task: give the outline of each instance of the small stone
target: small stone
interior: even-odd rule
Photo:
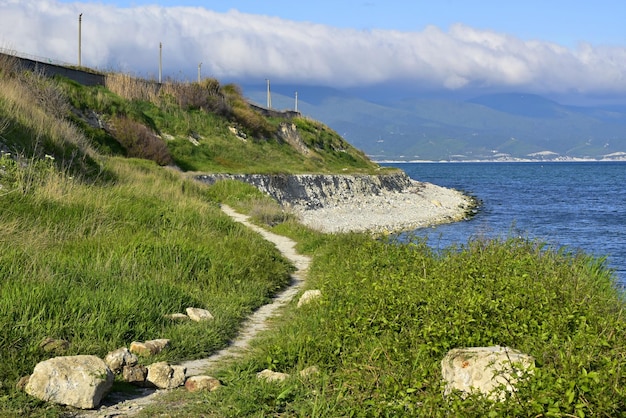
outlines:
[[[175,313],[164,316],[168,319],[175,321],[183,321],[188,320],[190,319],[188,315],[181,313]]]
[[[46,338],[40,343],[40,347],[46,352],[54,352],[60,354],[64,353],[69,348],[70,344],[68,341],[61,339],[56,339],[48,337]]]
[[[116,374],[120,372],[124,366],[132,366],[137,364],[138,360],[137,356],[129,351],[125,346],[114,351],[110,352],[105,356],[104,360],[107,365],[111,370],[112,372]]]
[[[169,346],[170,340],[166,339],[157,339],[143,342],[132,342],[130,346],[130,352],[143,356],[156,355]]]
[[[256,374],[258,379],[260,379],[264,380],[268,382],[281,382],[289,378],[289,375],[285,373],[275,372],[268,369],[266,369]]]
[[[311,376],[319,374],[319,370],[317,366],[310,366],[300,371],[299,373],[302,378],[307,378]]]
[[[185,388],[190,392],[204,391],[208,391],[212,392],[221,387],[221,382],[217,379],[210,376],[200,375],[198,376],[193,376],[187,379],[185,383]]]
[[[313,301],[321,297],[322,295],[321,291],[319,290],[308,290],[303,293],[298,302],[297,306],[298,308]]]
[[[142,386],[144,385],[147,376],[148,370],[145,366],[138,365],[128,366],[128,365],[123,367],[122,374],[124,381],[135,385]]]
[[[207,310],[199,308],[196,308],[190,307],[186,309],[186,312],[189,318],[194,321],[199,322],[209,320],[213,320],[214,318],[212,314]]]
[[[26,375],[28,376],[22,376],[18,381],[16,385],[16,389],[20,391],[24,391],[27,384],[28,384],[30,377],[30,375]]]
[[[172,389],[181,386],[185,383],[186,376],[186,368],[182,366],[172,366],[165,362],[159,362],[148,366],[148,371],[146,381],[151,384],[160,389]]]

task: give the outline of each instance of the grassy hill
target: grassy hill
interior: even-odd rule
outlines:
[[[365,155],[323,124],[307,118],[295,117],[266,117],[248,105],[237,85],[222,85],[215,79],[205,79],[198,83],[166,82],[162,85],[122,74],[107,74],[105,87],[87,87],[67,79],[57,78],[52,81],[33,73],[21,73],[18,62],[6,57],[1,62],[5,95],[2,146],[7,151],[30,156],[47,154],[56,158],[60,167],[86,172],[94,168],[94,155],[116,155],[149,159],[161,165],[174,165],[185,171],[205,171],[238,173],[369,172],[378,168]],[[309,149],[305,153],[282,135],[284,125],[295,127],[295,139]],[[43,124],[35,128],[30,122]]]
[[[327,127],[309,119],[292,119],[300,138],[279,136],[282,119],[267,119],[246,106],[235,86],[221,86],[212,80],[184,85],[173,83],[155,94],[153,84],[122,78],[116,86],[87,88],[65,80],[50,80],[3,63],[0,67],[0,340],[0,416],[70,417],[74,410],[38,401],[15,387],[22,376],[28,375],[39,361],[60,355],[91,354],[100,356],[134,341],[169,337],[172,346],[154,358],[141,358],[141,364],[201,358],[228,344],[247,315],[287,285],[292,267],[271,244],[220,212],[220,201],[253,215],[253,220],[297,241],[298,251],[312,256],[306,287],[322,291],[322,300],[299,309],[292,302],[248,356],[215,370],[224,387],[212,393],[173,391],[140,416],[200,417],[265,416],[623,416],[626,409],[625,302],[601,260],[519,239],[496,242],[475,241],[436,254],[420,240],[375,239],[365,234],[321,234],[305,228],[250,185],[229,181],[209,187],[189,179],[182,170],[237,172],[371,172],[378,168]],[[442,397],[441,359],[450,348],[500,344],[521,350],[535,357],[534,373],[500,404],[477,395]],[[216,320],[202,323],[177,323],[166,317],[188,307],[208,308]],[[257,372],[267,368],[292,375],[282,385],[257,380]],[[319,372],[304,379],[298,372],[313,365]],[[42,344],[48,338],[67,341],[52,347]],[[117,380],[115,391],[134,390]]]

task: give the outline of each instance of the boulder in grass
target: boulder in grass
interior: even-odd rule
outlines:
[[[186,368],[182,366],[172,366],[165,362],[158,362],[148,366],[148,371],[146,381],[151,384],[160,389],[172,389],[184,385],[186,378]]]
[[[193,376],[188,378],[185,383],[185,387],[189,392],[206,391],[214,391],[220,387],[221,387],[221,382],[217,379],[213,377],[204,375],[197,376]]]
[[[199,308],[198,308],[188,307],[190,308],[186,308],[186,312],[189,318],[194,321],[199,322],[210,320],[214,319],[213,315],[207,310]]]
[[[532,372],[534,361],[532,357],[512,348],[497,346],[483,347],[457,348],[449,351],[441,362],[443,378],[446,384],[444,393],[444,397],[456,390],[461,391],[463,396],[475,392],[481,393],[493,400],[503,400],[507,392],[514,392],[516,383],[525,375]]]
[[[320,290],[308,290],[303,293],[298,302],[297,306],[298,308],[315,300],[321,298],[322,294]]]
[[[103,360],[95,356],[87,355],[69,356],[51,358],[37,364],[25,387],[25,391],[32,396],[47,402],[51,402],[83,409],[92,409],[98,407],[102,399],[111,388],[113,384],[114,376]]]
[[[268,382],[281,382],[289,378],[289,375],[285,373],[277,372],[267,369],[266,369],[258,373],[257,374],[257,378],[261,380],[264,380]]]

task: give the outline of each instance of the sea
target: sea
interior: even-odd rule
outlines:
[[[442,163],[381,163],[381,165],[399,167],[413,179],[459,190],[480,200],[481,204],[478,213],[470,220],[412,231],[416,236],[427,237],[430,246],[438,250],[454,244],[462,244],[473,238],[505,238],[513,236],[540,240],[551,246],[576,251],[581,250],[588,254],[605,259],[605,265],[614,272],[617,287],[626,288],[626,162],[446,162]]]

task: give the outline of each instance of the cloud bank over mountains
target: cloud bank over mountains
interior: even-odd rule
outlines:
[[[163,44],[163,75],[179,79],[195,79],[200,61],[203,76],[234,80],[259,79],[285,83],[318,84],[336,87],[356,87],[389,84],[453,91],[468,89],[513,90],[549,94],[578,94],[604,96],[623,96],[626,92],[626,46],[609,46],[581,44],[573,50],[544,40],[522,40],[509,34],[477,29],[459,23],[446,29],[430,26],[415,32],[343,29],[312,23],[294,22],[275,17],[247,14],[233,10],[224,14],[196,7],[139,6],[126,9],[97,3],[62,3],[52,0],[0,0],[0,47],[76,64],[78,53],[78,15],[82,12],[82,64],[100,69],[129,72],[141,76],[153,77],[158,73],[159,43]]]

